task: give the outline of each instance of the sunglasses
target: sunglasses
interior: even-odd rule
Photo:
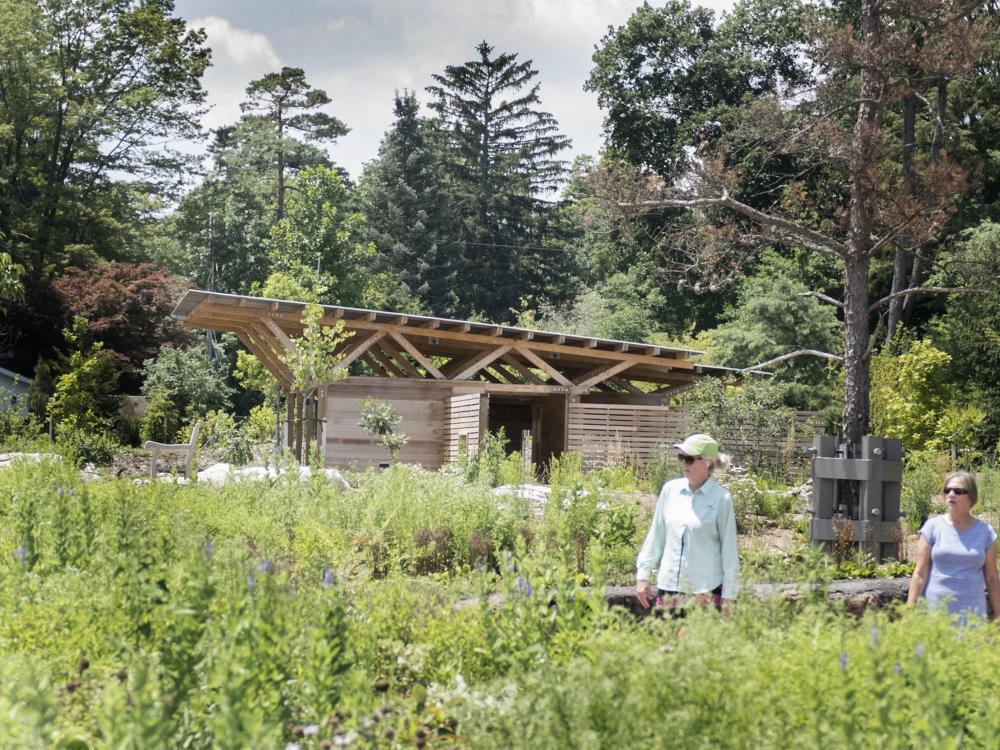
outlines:
[[[954,494],[960,496],[969,494],[969,490],[964,488],[956,487],[945,487],[942,493],[943,495]]]
[[[701,457],[680,454],[677,459],[687,465],[691,465]]]

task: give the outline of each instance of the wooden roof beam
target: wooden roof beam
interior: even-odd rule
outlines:
[[[386,364],[375,356],[371,350],[361,354],[359,360],[371,368],[373,372],[380,373],[382,377],[394,377],[393,373]]]
[[[376,348],[380,348],[384,352],[398,365],[402,367],[410,377],[414,378],[423,379],[424,376],[411,364],[404,353],[391,343],[391,335],[387,335],[378,343]]]
[[[497,359],[511,350],[514,346],[513,342],[504,344],[489,351],[478,353],[475,356],[463,363],[461,369],[450,378],[456,380],[464,380],[470,377]]]
[[[284,330],[269,316],[262,316],[262,322],[271,333],[281,344],[287,351],[293,351],[296,347]]]
[[[613,383],[629,393],[635,395],[645,395],[645,392],[635,386],[624,377],[617,376],[608,379]]]
[[[407,372],[396,362],[395,362],[389,354],[381,348],[382,342],[379,343],[369,348],[367,354],[375,359],[379,362],[395,377],[407,377]]]
[[[291,392],[292,379],[286,365],[276,358],[272,352],[258,343],[255,336],[245,329],[241,328],[233,331],[241,341],[253,355],[257,357],[274,376],[285,392]]]
[[[388,336],[404,350],[426,371],[436,379],[444,379],[444,376],[438,368],[426,357],[409,341],[401,334],[395,331],[390,331]]]
[[[574,380],[574,385],[579,388],[589,388],[631,367],[633,363],[625,361],[607,365],[600,365],[588,371]]]
[[[501,361],[492,363],[491,368],[505,378],[508,383],[515,384],[523,384],[527,382],[512,366]]]
[[[517,371],[526,382],[533,384],[542,384],[542,380],[533,372],[529,368],[524,366],[511,352],[502,356],[501,359],[505,364]]]
[[[560,385],[569,387],[575,385],[572,381],[545,361],[532,350],[524,346],[515,346],[514,350],[530,363],[547,374]]]
[[[376,332],[370,336],[357,343],[344,354],[339,365],[345,368],[356,359],[366,353],[371,346],[379,341],[388,334],[384,329]]]

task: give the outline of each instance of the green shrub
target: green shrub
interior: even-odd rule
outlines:
[[[97,426],[95,430],[81,429],[68,422],[61,422],[55,429],[57,446],[69,456],[83,463],[91,463],[101,466],[109,465],[114,459],[121,447],[114,435],[109,424]]]

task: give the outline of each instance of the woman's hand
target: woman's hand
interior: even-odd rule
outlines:
[[[651,584],[648,580],[637,581],[636,590],[636,598],[644,610],[650,606],[653,595]]]

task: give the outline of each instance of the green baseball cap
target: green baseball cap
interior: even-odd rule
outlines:
[[[706,434],[698,433],[686,438],[682,443],[676,444],[672,446],[684,455],[700,457],[715,460],[719,459],[719,446],[715,439]]]

